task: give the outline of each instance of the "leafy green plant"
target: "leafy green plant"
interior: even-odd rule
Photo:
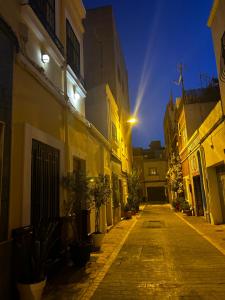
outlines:
[[[179,194],[183,194],[184,190],[183,185],[183,179],[181,162],[180,158],[178,154],[172,153],[172,154],[169,161],[169,166],[166,178],[167,178],[168,183],[171,187],[171,189],[179,195]]]
[[[138,210],[140,201],[140,191],[141,185],[140,176],[139,172],[135,169],[133,169],[131,173],[131,174],[128,175],[128,198],[127,200],[129,205],[131,209],[136,210]]]
[[[16,275],[18,282],[23,283],[36,283],[41,281],[46,278],[47,268],[47,263],[49,256],[51,250],[55,244],[57,240],[55,236],[55,232],[58,222],[52,222],[48,223],[43,221],[35,226],[31,226],[26,229],[22,228],[20,235],[15,236],[14,241],[15,249]]]
[[[103,205],[109,200],[111,196],[110,179],[109,175],[107,175],[99,174],[99,176],[93,179],[91,191],[91,193],[93,197],[93,201],[95,205],[95,232],[98,233],[100,232],[100,209],[102,205]]]
[[[88,177],[82,172],[73,172],[66,174],[68,175],[63,177],[62,182],[63,187],[67,190],[68,194],[68,198],[64,203],[64,212],[65,216],[70,216],[75,215],[79,213],[81,209],[85,209],[90,207],[91,203],[91,196],[90,181]]]

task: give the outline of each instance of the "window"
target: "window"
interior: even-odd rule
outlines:
[[[112,123],[112,139],[117,142],[118,140],[117,133],[117,129],[114,123]]]
[[[35,12],[47,30],[47,31],[54,32],[55,32],[55,0],[31,0],[30,3],[32,8]]]
[[[67,63],[72,69],[78,78],[80,78],[80,45],[78,40],[75,34],[74,33],[72,28],[68,20],[66,22],[66,36],[67,54]]]
[[[148,173],[149,176],[152,176],[157,175],[157,169],[155,168],[149,168]]]
[[[30,0],[29,3],[35,13],[47,31],[62,54],[64,54],[64,48],[62,44],[56,35],[55,32],[56,23],[55,18],[56,13],[55,6],[55,0]]]

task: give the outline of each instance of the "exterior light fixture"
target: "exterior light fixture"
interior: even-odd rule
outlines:
[[[131,124],[135,124],[139,121],[134,117],[131,117],[131,118],[127,120],[127,123]]]
[[[79,93],[75,92],[74,97],[76,101],[79,101],[81,97]]]
[[[50,59],[49,55],[45,53],[43,53],[41,57],[42,62],[46,64],[49,63]]]

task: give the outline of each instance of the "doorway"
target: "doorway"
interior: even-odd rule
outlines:
[[[203,200],[202,197],[201,182],[199,174],[198,176],[193,176],[194,189],[195,199],[196,215],[199,216],[204,216]]]
[[[225,221],[225,165],[221,165],[216,168],[217,179],[218,183],[219,194],[220,200],[221,211],[223,220],[224,223]]]
[[[32,142],[32,151],[31,174],[31,224],[38,224],[42,220],[49,221],[53,221],[59,217],[59,174],[60,152],[59,150],[55,148],[41,142],[37,140],[33,139]]]

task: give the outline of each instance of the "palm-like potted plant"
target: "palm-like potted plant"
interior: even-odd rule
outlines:
[[[128,199],[127,199],[130,209],[135,213],[139,211],[140,197],[140,175],[137,170],[133,169],[131,173],[131,174],[128,175]]]
[[[111,195],[110,180],[109,175],[105,175],[99,174],[99,176],[93,179],[91,193],[93,197],[93,201],[95,206],[95,231],[93,235],[92,234],[93,240],[94,251],[100,250],[101,245],[104,234],[105,233],[101,232],[100,225],[100,209],[102,205],[106,204],[106,202],[110,199]]]
[[[55,234],[55,230],[57,226],[58,222],[53,222],[41,221],[38,225],[25,227],[14,230],[13,234],[14,236],[14,242],[15,274],[18,288],[20,295],[20,300],[31,300],[29,299],[39,300],[41,299],[42,293],[46,282],[47,270],[48,261],[50,252],[55,244],[57,240]]]
[[[72,237],[66,238],[64,240],[68,240],[71,256],[73,261],[76,266],[84,266],[89,259],[90,258],[91,244],[88,238],[87,233],[84,234],[83,226],[84,228],[87,225],[82,223],[87,222],[87,220],[82,220],[82,213],[84,209],[89,209],[90,205],[91,194],[90,193],[89,180],[84,173],[80,172],[73,172],[68,174],[62,179],[63,186],[67,191],[67,199],[64,203],[64,213],[67,220],[67,228],[72,228],[73,233]],[[69,233],[69,230],[66,231]]]

